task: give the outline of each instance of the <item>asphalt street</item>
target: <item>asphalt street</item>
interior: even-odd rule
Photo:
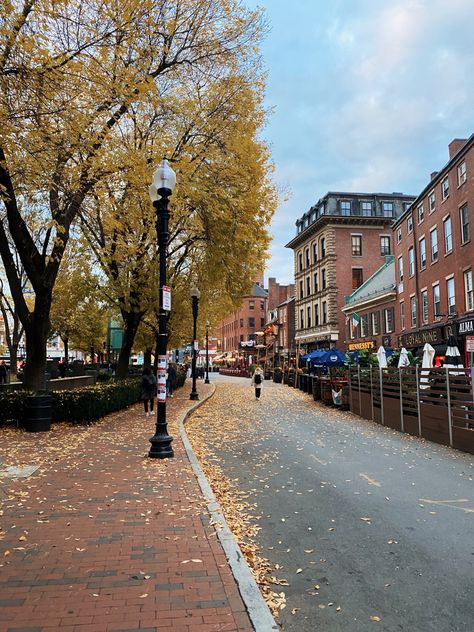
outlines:
[[[277,592],[285,592],[286,606],[279,615],[283,627],[287,632],[356,632],[370,630],[424,632],[472,632],[474,628],[474,458],[470,455],[402,434],[312,401],[310,396],[289,387],[265,382],[261,401],[255,400],[248,380],[212,376],[218,386],[214,397],[196,412],[187,424],[188,434],[203,428],[208,456],[240,490],[248,492],[253,518],[261,526],[257,538],[262,555],[270,561],[274,575],[290,585],[274,587]]]

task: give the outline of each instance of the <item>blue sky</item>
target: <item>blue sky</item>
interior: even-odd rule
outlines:
[[[429,180],[429,175],[448,161],[447,145],[453,138],[470,136],[474,131],[474,48],[472,30],[474,22],[474,0],[292,0],[247,0],[246,5],[264,7],[270,29],[261,48],[268,75],[266,106],[274,109],[262,134],[271,147],[278,185],[287,193],[272,222],[273,244],[265,277],[274,276],[281,284],[293,281],[293,254],[283,246],[295,235],[295,221],[329,190],[419,193]]]

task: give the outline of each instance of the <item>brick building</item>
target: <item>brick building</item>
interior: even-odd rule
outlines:
[[[251,292],[247,295],[243,297],[241,307],[221,321],[214,329],[214,334],[217,338],[217,350],[219,354],[225,353],[237,355],[239,350],[242,346],[241,343],[255,341],[256,332],[263,331],[266,323],[268,292],[258,283],[254,283]],[[253,347],[250,344],[248,348]]]
[[[335,346],[345,351],[347,343],[345,316],[342,311],[345,297],[363,284],[381,265],[393,250],[391,226],[393,219],[403,214],[415,197],[396,193],[355,193],[329,192],[296,222],[297,234],[286,246],[294,250],[295,272],[295,337],[298,347],[307,351]]]
[[[472,216],[474,205],[474,134],[468,139],[454,139],[449,146],[449,162],[439,171],[432,174],[429,182],[407,211],[396,220],[393,227],[396,278],[398,293],[396,315],[396,329],[400,333],[399,344],[416,352],[427,342],[433,345],[438,354],[443,354],[448,335],[452,333],[457,336],[461,353],[466,349],[466,336],[474,336],[474,290],[473,283],[474,249],[472,238]]]
[[[295,353],[294,332],[294,293],[295,289],[294,284],[285,285],[281,285],[271,276],[268,280],[268,300],[267,319],[264,331],[265,335],[265,344],[267,348],[265,359],[275,365],[281,365],[290,355]]]

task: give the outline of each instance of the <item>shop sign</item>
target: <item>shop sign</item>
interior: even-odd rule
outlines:
[[[427,342],[431,345],[436,344],[441,344],[443,341],[442,330],[439,326],[438,328],[429,329],[401,335],[399,338],[400,342],[400,346],[407,347],[413,347],[424,346]]]
[[[466,339],[466,344],[465,348],[466,352],[470,352],[473,353],[474,351],[474,336],[467,336]]]
[[[349,343],[348,346],[348,350],[351,351],[366,349],[370,349],[375,348],[375,342],[373,341],[363,341],[365,342],[353,343]]]
[[[461,335],[474,334],[474,319],[470,319],[470,320],[463,321],[458,323],[458,335]]]
[[[241,341],[240,344],[241,347],[254,347],[256,343],[255,344],[255,340],[250,340],[246,341]]]

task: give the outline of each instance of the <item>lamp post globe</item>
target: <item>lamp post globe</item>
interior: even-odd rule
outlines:
[[[192,359],[192,390],[190,394],[190,400],[199,400],[199,398],[196,387],[196,370],[197,348],[198,341],[197,340],[197,327],[198,305],[200,296],[200,292],[197,287],[193,287],[190,292],[192,303],[193,327],[193,336]]]
[[[167,344],[168,340],[167,327],[167,312],[164,301],[164,289],[167,284],[167,246],[169,235],[168,227],[170,214],[168,208],[168,202],[176,183],[176,175],[164,158],[153,174],[153,181],[149,189],[149,195],[156,212],[156,223],[157,245],[159,260],[159,330],[157,348],[158,361],[157,370],[157,406],[156,427],[154,436],[150,438],[151,447],[148,456],[152,458],[170,458],[174,456],[171,445],[173,438],[168,434],[166,416],[166,402]]]
[[[209,376],[209,328],[210,324],[209,321],[206,321],[206,367],[205,384],[209,384],[210,383]]]

